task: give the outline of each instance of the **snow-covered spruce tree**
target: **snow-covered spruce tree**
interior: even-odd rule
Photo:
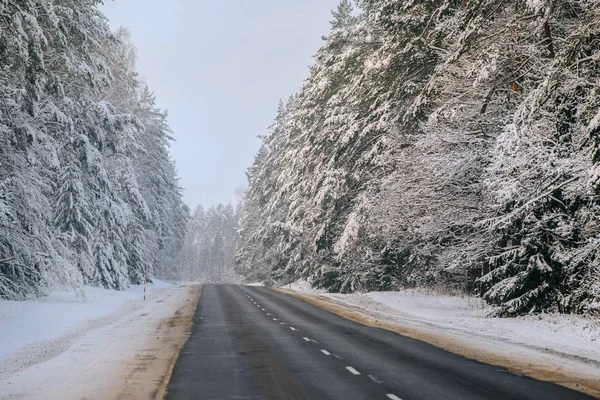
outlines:
[[[81,167],[73,163],[62,167],[56,196],[54,224],[60,233],[58,237],[70,250],[70,257],[84,277],[93,277],[95,268],[92,258],[92,246],[94,235],[94,226],[95,220],[83,183]]]
[[[542,67],[529,69],[523,81],[531,84],[518,91],[522,99],[519,108],[498,139],[488,183],[494,195],[500,217],[487,221],[489,228],[497,235],[497,251],[489,260],[489,271],[478,280],[486,300],[502,306],[498,314],[507,315],[550,310],[599,313],[598,248],[598,171],[596,151],[600,100],[595,83],[600,75],[597,60],[600,49],[599,6],[591,1],[548,2],[527,3],[522,12],[532,16],[526,35],[530,35],[531,57],[543,60]]]
[[[242,270],[255,271],[256,265],[260,265],[260,272],[270,272],[272,277],[285,279],[308,274],[314,262],[315,233],[319,228],[314,225],[319,217],[318,207],[314,205],[315,185],[322,185],[324,177],[311,174],[318,164],[325,162],[326,153],[315,154],[323,143],[317,143],[315,137],[317,133],[314,129],[324,118],[316,107],[302,101],[315,101],[317,97],[305,96],[301,93],[286,106],[281,106],[275,121],[266,137],[255,163],[248,172],[249,182],[241,225],[242,243],[238,259]],[[322,51],[311,74],[312,81],[306,84],[311,90],[320,91],[321,106],[325,106],[327,99],[345,85],[340,82],[347,78],[341,73],[336,77],[331,70],[342,67],[345,62],[344,50],[352,47],[349,31],[356,25],[356,19],[352,16],[349,2],[342,2],[334,14],[332,37],[326,40],[330,48]],[[325,69],[325,64],[330,64],[329,77]],[[317,87],[320,78],[322,85]],[[314,123],[315,127],[306,126]],[[306,160],[312,161],[307,165]]]
[[[253,164],[248,169],[246,173],[248,183],[248,187],[244,188],[240,204],[241,213],[240,217],[238,234],[239,240],[239,245],[236,255],[236,270],[242,276],[254,278],[260,274],[262,279],[263,273],[268,272],[268,267],[260,261],[259,255],[262,250],[258,233],[261,227],[264,222],[261,218],[265,209],[260,207],[256,192],[250,193],[250,187],[258,187],[257,174],[264,165],[267,151],[264,143],[255,155]]]
[[[510,248],[524,231],[521,218],[514,230],[507,232],[502,224],[477,223],[526,202],[528,213],[540,193],[521,191],[522,201],[514,204],[515,196],[497,208],[488,202],[489,184],[494,185],[497,194],[514,193],[516,179],[498,185],[497,167],[510,165],[505,140],[509,131],[511,140],[520,141],[524,131],[513,130],[525,112],[540,130],[531,153],[524,153],[521,166],[510,166],[513,179],[528,170],[540,171],[539,159],[548,153],[548,144],[559,142],[547,127],[565,128],[561,108],[555,106],[571,96],[570,91],[581,92],[576,83],[558,88],[545,83],[551,60],[559,57],[558,43],[583,36],[585,44],[595,43],[588,24],[578,32],[574,30],[578,15],[585,15],[593,22],[593,6],[587,3],[558,5],[551,2],[509,4],[499,1],[466,1],[461,2],[438,2],[440,12],[432,12],[427,30],[418,30],[420,40],[437,52],[440,61],[405,116],[405,121],[415,118],[425,120],[420,125],[421,135],[407,154],[401,154],[397,170],[382,192],[370,220],[376,228],[385,227],[388,220],[391,231],[404,225],[409,237],[426,246],[416,246],[421,254],[444,272],[451,270],[465,276],[465,286],[473,287],[472,277],[494,269],[476,284],[489,301],[503,305],[500,314],[511,314],[555,308],[568,311],[589,309],[597,297],[590,296],[590,288],[596,287],[593,278],[585,289],[575,291],[586,300],[573,301],[575,286],[572,271],[567,272],[568,282],[560,282],[566,260],[577,261],[577,269],[589,278],[596,269],[594,232],[588,228],[586,239],[566,235],[553,250],[548,251],[548,244]],[[593,90],[590,95],[576,96],[577,109],[567,112],[569,124],[587,107],[584,123],[577,128],[581,143],[587,143],[588,121],[594,116],[596,99]],[[569,59],[555,69],[556,82],[567,82],[564,71],[577,65],[580,59],[589,61],[590,53],[578,54],[570,50]],[[530,186],[539,190],[539,179],[556,184],[558,161],[550,160],[546,178],[536,174]],[[548,235],[545,225],[539,235],[529,231],[526,235],[536,243],[557,240],[558,234]],[[559,255],[558,248],[574,246],[579,249],[555,258],[554,267],[544,267],[549,252]],[[575,164],[582,158],[591,162],[585,146],[572,149]],[[429,268],[416,271],[416,280],[428,281]],[[592,78],[598,71],[578,69],[572,82],[586,73]],[[490,150],[497,138],[496,162],[491,159]],[[586,211],[587,225],[594,226],[593,212]],[[383,240],[394,237],[393,233],[379,229]],[[511,250],[518,250],[522,261],[516,261]],[[389,280],[390,272],[384,265],[382,275]],[[494,177],[484,182],[487,169]],[[587,203],[577,196],[573,204]],[[540,112],[540,104],[553,105]],[[388,2],[400,9],[406,4]],[[575,216],[566,216],[573,223],[577,224]],[[535,94],[537,104],[527,97]],[[555,302],[565,295],[562,305]],[[589,165],[581,169],[589,173]],[[559,153],[568,154],[564,147]],[[551,92],[558,89],[558,97]],[[555,148],[550,153],[555,158]]]
[[[4,160],[0,167],[1,202],[0,219],[0,296],[13,299],[42,294],[50,284],[58,283],[76,286],[83,282],[119,289],[140,280],[140,270],[148,268],[148,259],[157,264],[157,257],[148,257],[152,244],[183,237],[186,210],[182,203],[176,175],[163,138],[147,140],[163,148],[154,150],[147,159],[157,161],[166,171],[164,185],[169,204],[161,204],[162,212],[174,214],[161,220],[172,229],[162,229],[161,223],[151,224],[144,190],[151,192],[153,187],[140,188],[140,174],[135,161],[145,149],[139,135],[144,130],[131,109],[140,102],[139,91],[131,90],[135,70],[119,69],[106,58],[106,43],[118,49],[119,41],[112,36],[105,20],[96,7],[99,1],[70,1],[37,0],[20,4],[9,2],[0,2],[0,11],[5,17],[0,20],[0,125],[1,132],[0,147]],[[107,90],[128,84],[128,90],[118,91],[123,97],[106,96]],[[163,136],[168,136],[163,120],[154,116]],[[143,227],[132,223],[144,220],[138,216],[148,214]],[[121,71],[127,71],[127,79],[120,79]],[[117,107],[105,100],[112,97]]]
[[[263,278],[273,272],[280,275],[285,273],[286,268],[290,268],[289,247],[297,236],[297,232],[287,221],[289,206],[289,200],[285,195],[289,181],[282,179],[282,174],[287,170],[289,161],[285,157],[289,139],[287,132],[288,117],[294,104],[293,96],[285,105],[281,102],[274,122],[269,129],[269,134],[263,138],[263,144],[255,160],[254,164],[248,171],[248,178],[251,183],[246,192],[243,201],[245,211],[241,223],[241,229],[240,233],[244,238],[237,257],[240,271],[244,271],[251,276],[259,274]]]
[[[149,234],[153,227],[149,223],[151,219],[151,211],[147,204],[139,182],[139,172],[135,161],[147,155],[142,140],[145,128],[139,118],[145,110],[142,104],[140,84],[137,79],[135,51],[129,40],[129,32],[122,28],[116,32],[115,40],[107,40],[103,45],[103,49],[112,80],[103,93],[103,97],[114,107],[114,112],[119,114],[126,122],[111,151],[106,154],[108,173],[123,206],[123,248],[125,250],[128,279],[134,283],[140,284],[148,274],[152,273],[154,258],[158,247],[152,239],[153,235]]]
[[[32,294],[39,294],[49,282],[58,280],[62,283],[78,283],[80,277],[76,269],[69,266],[68,257],[61,257],[54,247],[64,249],[54,239],[52,201],[61,163],[59,156],[60,141],[75,137],[75,127],[87,108],[94,108],[95,88],[107,80],[103,67],[93,46],[109,32],[95,7],[96,1],[61,2],[60,6],[49,0],[40,0],[23,3],[1,2],[0,7],[3,17],[0,23],[0,119],[3,141],[1,146],[5,161],[10,160],[11,166],[0,173],[3,189],[3,207],[4,230],[0,270],[0,297],[19,298]]]
[[[368,57],[372,54],[377,45],[367,20],[362,16],[354,16],[345,1],[333,14],[332,29],[324,44],[315,57],[316,63],[297,98],[289,119],[287,134],[290,138],[290,144],[284,156],[288,167],[279,179],[291,183],[284,188],[289,208],[286,224],[296,235],[295,244],[288,247],[291,251],[287,258],[295,264],[285,272],[290,277],[311,277],[319,285],[335,291],[354,290],[359,277],[351,274],[355,265],[351,256],[343,259],[349,235],[353,237],[355,231],[350,220],[352,213],[361,208],[361,195],[369,185],[379,160],[385,152],[384,139],[377,130],[366,126],[368,115],[361,113],[366,104],[358,93],[362,92],[366,82],[362,80]]]
[[[126,217],[124,247],[127,254],[127,269],[131,282],[141,283],[145,276],[152,274],[163,278],[177,279],[183,264],[182,252],[186,225],[189,211],[183,202],[175,167],[168,153],[171,138],[171,131],[166,121],[168,114],[156,107],[154,96],[146,85],[138,79],[135,50],[129,39],[130,33],[122,28],[117,31],[116,41],[106,41],[103,46],[112,79],[103,95],[128,122],[119,136],[114,151],[108,156],[109,170],[117,192],[125,205],[124,213]]]

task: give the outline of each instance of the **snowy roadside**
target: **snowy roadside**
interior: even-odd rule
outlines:
[[[328,302],[368,316],[376,323],[382,323],[407,330],[402,332],[451,351],[494,364],[505,366],[521,373],[551,380],[577,388],[577,384],[568,384],[570,377],[581,378],[583,383],[588,380],[600,383],[600,320],[589,319],[577,316],[549,314],[516,318],[486,318],[491,310],[481,299],[475,297],[443,295],[421,290],[410,290],[399,292],[377,292],[362,294],[330,294],[310,288],[310,284],[300,281],[281,288],[288,291]],[[600,396],[600,387],[592,390],[596,396]],[[541,370],[547,370],[547,375]]]
[[[199,286],[174,286],[161,282],[148,286],[147,301],[143,302],[143,288],[139,286],[120,292],[86,288],[86,299],[78,298],[69,292],[55,292],[49,297],[27,302],[0,302],[0,399],[53,399],[154,398],[180,346],[185,340],[199,294]]]

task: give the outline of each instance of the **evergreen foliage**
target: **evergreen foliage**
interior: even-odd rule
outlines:
[[[600,77],[600,7],[595,1],[579,0],[561,2],[546,0],[507,2],[500,0],[357,0],[358,12],[345,0],[333,12],[332,27],[300,92],[281,107],[248,174],[248,188],[241,207],[238,270],[249,277],[259,267],[261,275],[282,282],[307,277],[316,285],[335,292],[396,289],[408,286],[438,286],[477,293],[497,307],[498,316],[548,311],[600,314],[600,200],[600,98],[598,88]]]
[[[20,299],[43,294],[54,284],[78,287],[84,283],[122,290],[131,283],[140,283],[145,275],[168,276],[169,266],[182,248],[188,211],[182,201],[174,165],[168,155],[169,129],[165,122],[166,114],[156,108],[152,97],[135,72],[135,53],[124,30],[112,35],[104,16],[97,10],[98,0],[33,0],[24,2],[0,1],[0,213],[0,298]]]

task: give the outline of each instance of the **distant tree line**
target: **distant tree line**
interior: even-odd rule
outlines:
[[[507,316],[546,311],[600,314],[600,2],[587,0],[356,0],[356,11],[348,0],[343,0],[334,12],[330,31],[300,92],[281,105],[248,174],[248,188],[241,208],[238,271],[251,277],[257,268],[275,282],[308,277],[316,286],[335,292],[386,290],[418,286],[434,286],[476,293],[499,308],[497,314]]]
[[[188,227],[185,245],[185,261],[180,275],[185,281],[198,281],[212,283],[237,283],[241,280],[235,271],[235,257],[238,240],[238,214],[232,205],[224,205],[220,204],[206,209],[199,205],[193,212]]]

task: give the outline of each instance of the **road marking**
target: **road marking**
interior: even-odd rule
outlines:
[[[275,318],[273,318],[273,321],[277,321],[277,319]]]
[[[272,314],[268,313],[267,312],[267,316],[272,316]]]
[[[280,322],[281,325],[285,325],[287,323],[283,322]]]
[[[372,375],[368,375],[369,380],[370,379],[374,382],[378,384],[380,384],[383,382],[381,381],[374,376]]]
[[[362,375],[357,370],[350,366],[347,366],[346,369],[354,375]]]
[[[298,331],[296,328],[292,327],[289,328],[293,331]]]
[[[386,395],[389,399],[394,400],[403,400],[397,396],[393,394],[388,394]]]
[[[311,339],[307,338],[308,337],[303,337],[304,340],[308,342],[311,342]]]
[[[328,356],[332,355],[330,354],[332,353],[330,353],[326,350],[321,350],[322,353]]]

